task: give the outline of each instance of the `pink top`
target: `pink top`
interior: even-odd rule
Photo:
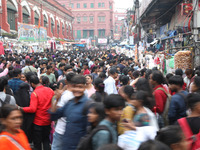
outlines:
[[[8,68],[4,69],[4,71],[0,73],[0,77],[5,76],[8,74]]]
[[[2,62],[0,65],[1,70],[2,68],[3,70],[4,65]]]
[[[88,89],[87,88],[88,93],[88,97],[91,97],[93,93],[94,94],[96,91],[93,85],[92,84],[92,88]]]

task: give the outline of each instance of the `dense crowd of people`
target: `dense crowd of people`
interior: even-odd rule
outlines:
[[[200,82],[200,66],[194,69],[176,69],[174,73],[169,73],[165,75],[155,67],[152,69],[146,69],[146,63],[141,64],[128,57],[123,54],[118,54],[113,50],[103,51],[70,51],[66,52],[62,51],[29,54],[25,53],[18,54],[14,53],[7,53],[0,57],[0,149],[4,150],[27,150],[31,149],[40,150],[140,150],[197,150],[200,146]]]

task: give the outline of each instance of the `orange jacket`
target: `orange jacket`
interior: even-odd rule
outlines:
[[[30,146],[29,145],[28,140],[25,134],[22,130],[20,130],[18,131],[20,132],[15,135],[13,135],[7,132],[3,131],[0,135],[0,150],[20,150],[19,146],[20,148],[20,146],[24,148],[26,150],[31,150]],[[2,135],[4,136],[1,136]],[[12,138],[9,138],[10,137]]]

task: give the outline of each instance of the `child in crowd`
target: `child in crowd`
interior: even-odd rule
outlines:
[[[111,143],[116,144],[117,142],[117,136],[118,138],[117,132],[115,126],[116,122],[119,121],[123,111],[124,105],[125,107],[125,102],[123,98],[119,95],[115,94],[111,94],[106,98],[104,102],[106,117],[104,120],[99,123],[99,125],[103,125],[107,126],[110,131],[103,130],[99,131],[93,136],[92,141],[93,146],[93,150],[96,150],[103,145]],[[112,141],[110,141],[110,137],[111,135],[112,137]],[[110,132],[113,133],[110,135]]]

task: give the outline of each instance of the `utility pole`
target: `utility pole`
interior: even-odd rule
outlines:
[[[199,4],[198,0],[193,0],[193,30],[194,38],[194,42],[197,42],[198,40],[198,14]]]
[[[200,30],[199,31],[200,27],[199,12],[199,0],[193,0],[193,27],[194,43],[194,55],[195,53],[194,60],[194,64],[193,62],[194,67],[196,67],[200,65],[200,52],[199,45],[200,47],[199,41],[200,39],[198,37]]]
[[[136,43],[137,41],[137,48],[139,46],[140,32],[140,23],[139,10],[139,0],[135,0],[135,4],[136,16],[137,17],[136,20],[137,34],[137,38]],[[138,48],[137,50],[137,57],[139,63],[139,57]]]

